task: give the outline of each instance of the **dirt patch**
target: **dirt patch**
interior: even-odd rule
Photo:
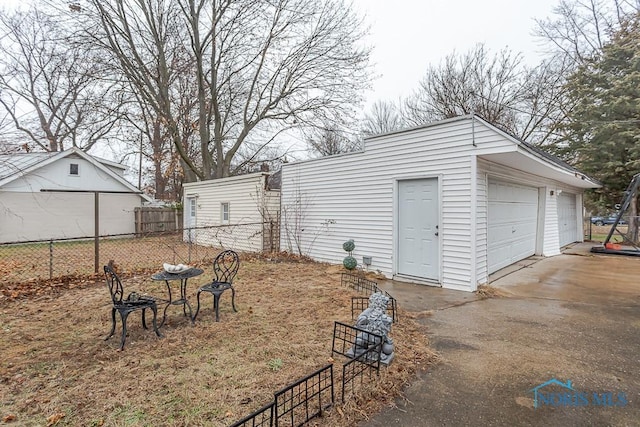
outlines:
[[[269,402],[274,392],[330,362],[331,339],[334,321],[351,322],[351,290],[340,286],[340,269],[284,255],[275,257],[244,256],[235,282],[238,313],[232,312],[229,293],[222,296],[219,322],[215,322],[211,297],[202,295],[203,307],[194,326],[185,318],[180,307],[169,307],[162,340],[142,328],[138,312],[129,316],[127,341],[124,351],[119,352],[119,328],[109,341],[103,341],[110,328],[110,302],[105,283],[71,276],[57,284],[34,281],[17,286],[5,295],[0,307],[0,345],[4,352],[0,364],[0,388],[1,416],[16,425],[33,426],[170,425],[228,425]],[[365,393],[364,388],[344,405],[337,405],[321,421],[322,425],[335,426],[353,425],[392,402],[418,370],[425,368],[436,359],[431,352],[422,326],[401,310],[401,321],[393,325],[391,335],[396,345],[396,358]],[[165,284],[151,281],[148,274],[124,278],[125,289],[165,297]],[[188,296],[195,303],[195,289],[210,278],[210,266],[204,265],[205,274],[189,281]],[[343,360],[335,360],[334,372],[340,373]]]

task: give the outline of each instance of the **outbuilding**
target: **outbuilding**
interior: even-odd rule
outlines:
[[[99,235],[117,235],[135,232],[135,208],[151,200],[123,177],[126,167],[117,163],[91,156],[76,147],[60,152],[41,152],[19,153],[0,155],[0,243],[84,237]]]
[[[279,214],[280,208],[280,173],[259,172],[248,174],[184,184],[184,239],[200,245],[215,246],[243,251],[262,252],[272,252],[278,249]]]
[[[343,241],[354,239],[356,246],[353,254],[364,268],[382,273],[389,278],[470,291],[488,282],[490,274],[532,255],[552,256],[559,254],[563,246],[583,239],[582,221],[583,190],[599,187],[597,182],[555,157],[516,138],[474,114],[445,120],[410,129],[366,138],[362,151],[287,164],[282,169],[281,209],[282,213],[281,248],[296,251],[320,261],[339,263],[347,255],[342,248]]]

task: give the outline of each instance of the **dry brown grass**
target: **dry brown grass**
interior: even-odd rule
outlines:
[[[170,307],[161,340],[141,327],[139,313],[132,314],[129,319],[129,333],[124,351],[118,352],[119,334],[106,342],[102,340],[110,328],[110,302],[104,283],[81,283],[71,279],[59,286],[34,283],[5,299],[0,306],[0,345],[3,349],[0,364],[0,415],[16,425],[123,426],[219,426],[228,425],[272,400],[273,392],[329,363],[334,320],[351,323],[350,298],[354,292],[340,286],[339,269],[323,264],[291,260],[278,262],[255,258],[243,260],[236,282],[238,314],[231,310],[230,293],[222,296],[220,323],[213,322],[212,297],[208,296],[194,327],[183,315],[179,307]],[[396,345],[396,358],[389,368],[383,369],[371,392],[364,392],[348,401],[346,405],[338,405],[317,423],[330,426],[352,425],[392,402],[419,369],[425,368],[435,359],[421,326],[401,311],[400,322],[393,325],[391,335]],[[126,288],[160,296],[165,294],[164,284],[153,282],[146,275],[124,279]],[[188,288],[192,302],[198,285],[206,281],[210,273],[205,265],[205,274],[190,281]],[[335,359],[334,371],[340,373],[343,360]],[[283,362],[277,370],[277,359]]]
[[[74,240],[70,241],[53,241],[50,247],[48,243],[38,243],[15,245],[0,245],[0,273],[6,283],[21,283],[44,279],[75,276],[87,276],[94,272],[95,249],[93,240]],[[183,242],[181,234],[158,235],[136,238],[100,238],[99,253],[100,267],[112,259],[120,261],[130,271],[138,271],[151,267],[155,268],[165,262],[174,264],[212,261],[221,249],[208,246],[193,245]]]
[[[477,291],[477,295],[482,299],[494,298],[507,297],[509,294],[505,291],[494,287],[489,285],[479,285]]]

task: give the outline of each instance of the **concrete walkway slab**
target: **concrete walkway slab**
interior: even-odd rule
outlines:
[[[527,425],[640,425],[640,258],[589,254],[590,244],[572,246],[564,255],[539,259],[499,276],[491,284],[505,293],[508,297],[480,300],[473,294],[393,282],[381,285],[397,298],[401,307],[415,311],[432,310],[432,315],[421,319],[428,327],[431,346],[442,356],[442,362],[421,374],[396,403],[397,407],[376,415],[362,426]],[[554,385],[548,386],[546,396],[556,397],[556,407],[545,403],[535,409],[533,388],[553,378],[562,382],[571,381],[573,391]],[[562,396],[569,400],[562,404]]]

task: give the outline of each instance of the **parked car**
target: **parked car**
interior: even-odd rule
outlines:
[[[607,225],[611,225],[615,223],[617,216],[618,215],[611,215],[606,217],[600,216],[595,216],[591,217],[591,223],[598,226]],[[621,218],[619,222],[617,223],[622,224],[626,224],[625,220]]]

